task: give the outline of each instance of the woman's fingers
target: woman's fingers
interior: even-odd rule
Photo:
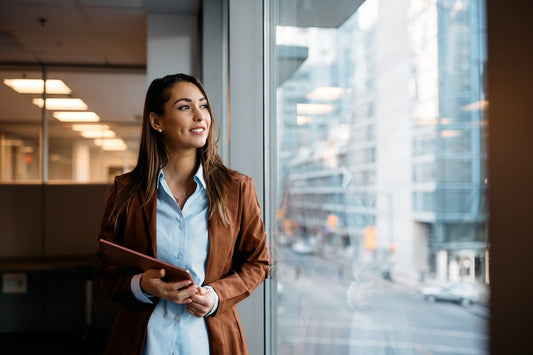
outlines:
[[[149,269],[144,272],[141,278],[141,287],[143,291],[149,294],[175,303],[186,304],[191,302],[190,297],[198,292],[197,287],[193,282],[189,280],[174,282],[166,282],[161,279],[165,276],[165,269]]]
[[[213,294],[211,289],[207,288],[197,287],[197,293],[191,296],[191,303],[187,304],[187,309],[193,316],[198,317],[202,317],[209,313],[214,306],[215,298]]]
[[[140,282],[141,289],[145,292],[151,295],[159,297],[160,296],[158,287],[158,284],[162,282],[161,279],[165,274],[165,269],[147,269],[142,275]]]
[[[182,304],[187,304],[192,302],[190,298],[192,296],[197,292],[197,287],[193,283],[189,281],[184,281],[186,282],[174,283],[170,284],[170,288],[168,291],[168,297],[167,299],[175,303]]]

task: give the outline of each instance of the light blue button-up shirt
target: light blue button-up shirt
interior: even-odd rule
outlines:
[[[194,177],[197,187],[195,191],[186,202],[182,210],[174,198],[161,170],[158,177],[157,216],[157,249],[158,259],[188,269],[191,273],[196,285],[203,285],[209,246],[207,225],[208,219],[208,200],[202,164],[199,168]],[[144,354],[187,354],[209,355],[209,340],[204,318],[196,318],[188,312],[185,305],[177,304],[164,300],[160,300],[154,310],[148,324]],[[132,280],[131,287],[136,298],[143,302],[151,302],[142,291],[140,287],[140,275],[136,275]],[[215,306],[210,313],[214,312],[219,304],[217,296]]]

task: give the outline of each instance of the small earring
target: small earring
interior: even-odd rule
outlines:
[[[162,131],[162,129],[160,129],[157,131],[161,133]]]

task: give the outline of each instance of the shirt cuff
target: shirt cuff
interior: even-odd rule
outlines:
[[[206,314],[206,317],[209,316],[213,315],[217,311],[219,303],[219,297],[218,295],[212,286],[208,286],[208,285],[206,286],[202,286],[205,288],[211,289],[213,292],[215,296],[215,301],[213,307],[210,312]]]
[[[135,297],[139,302],[148,303],[152,303],[152,301],[147,297],[151,297],[152,296],[148,294],[143,291],[142,291],[140,283],[142,275],[143,274],[138,274],[133,276],[130,283],[130,287],[132,292]]]

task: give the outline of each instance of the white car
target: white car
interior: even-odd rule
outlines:
[[[458,302],[464,305],[469,305],[473,303],[478,302],[479,298],[478,292],[472,283],[461,282],[446,282],[446,283],[430,285],[426,286],[421,289],[424,298],[430,301],[434,301],[439,300],[443,301]]]
[[[297,241],[299,242],[295,242],[292,246],[292,250],[298,254],[307,255],[313,254],[313,249],[310,243],[309,243],[302,241]]]

